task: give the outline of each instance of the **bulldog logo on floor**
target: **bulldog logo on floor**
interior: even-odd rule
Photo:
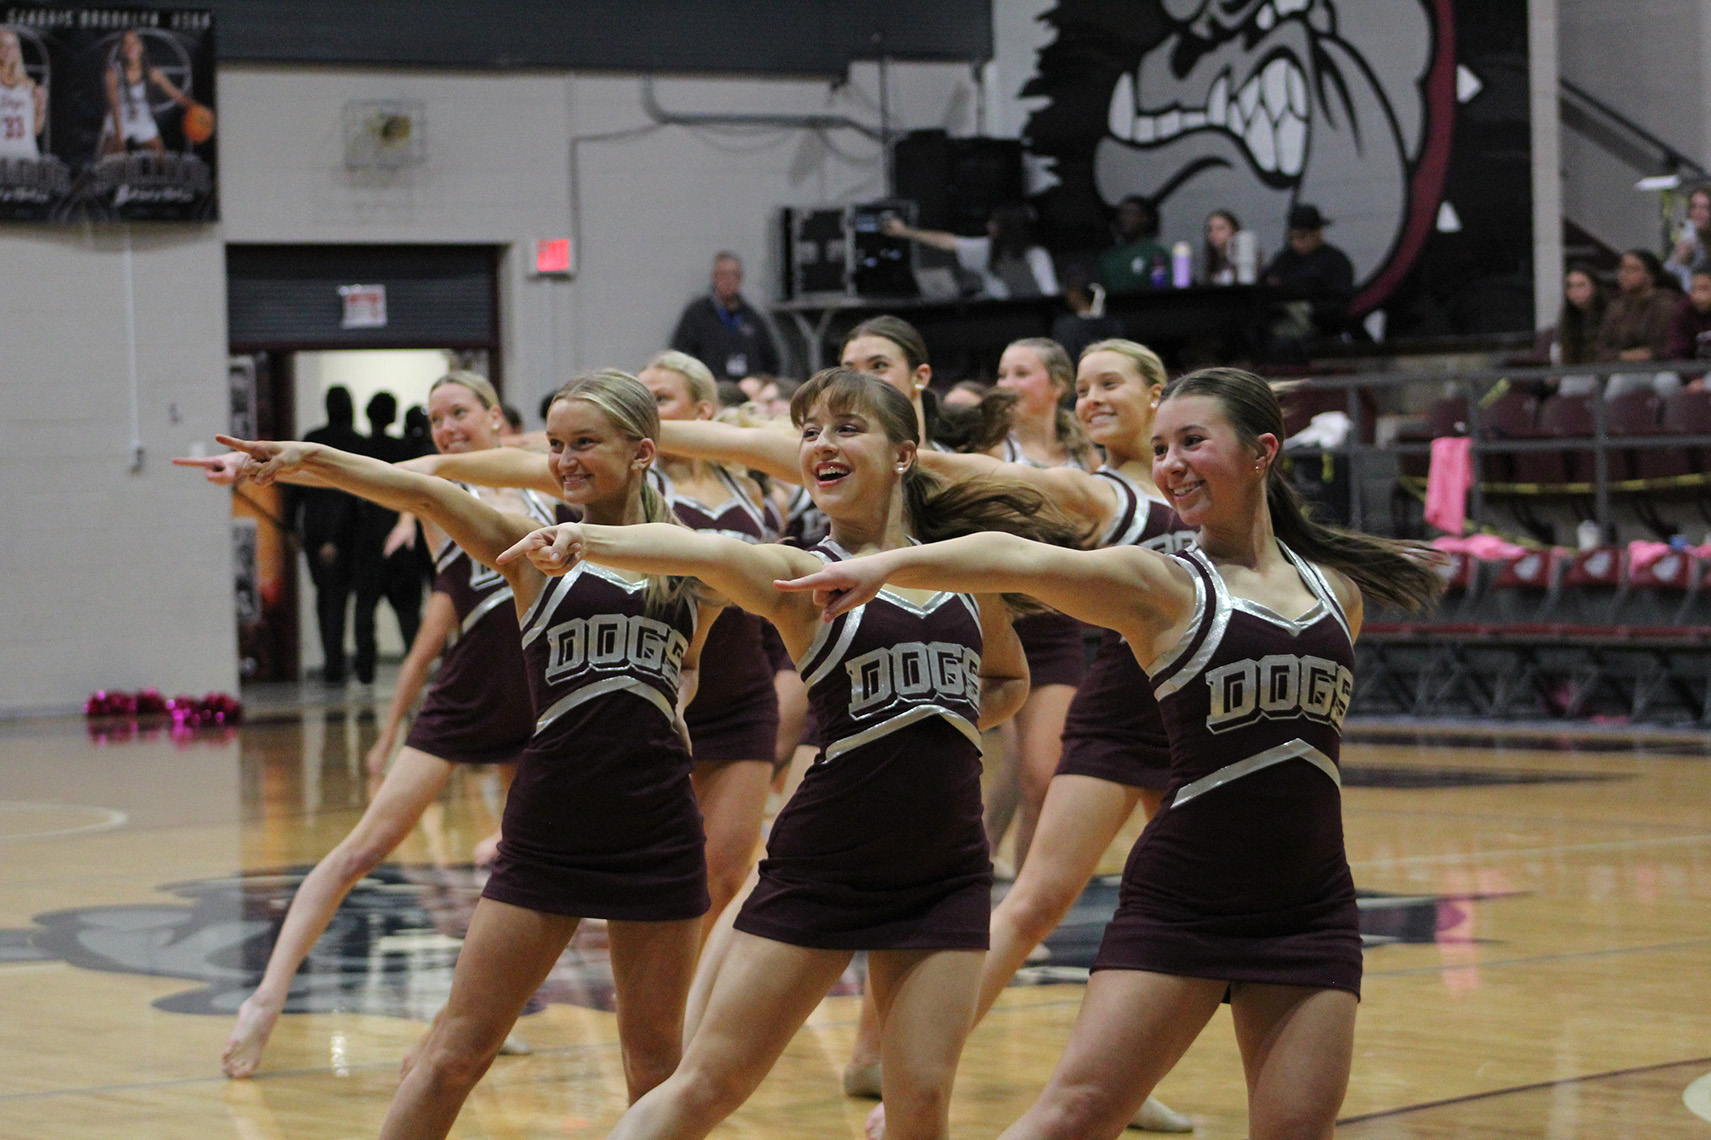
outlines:
[[[62,961],[82,969],[184,979],[198,986],[153,1001],[154,1007],[169,1012],[233,1017],[259,981],[293,895],[309,868],[170,884],[161,889],[189,903],[77,908],[37,915],[32,928],[0,930],[0,963]],[[481,874],[472,868],[383,865],[357,885],[294,979],[285,1013],[352,1013],[430,1020],[446,1001],[459,948],[481,888]],[[1367,945],[1455,941],[1469,928],[1474,903],[1503,894],[1397,896],[1363,891],[1360,898],[1362,932]],[[1050,963],[1021,970],[1014,984],[1082,983],[1117,903],[1118,881],[1114,876],[1095,878],[1036,957]],[[586,922],[524,1012],[556,1003],[612,1011],[614,994],[604,925]],[[863,968],[858,960],[832,992],[860,993]]]
[[[1057,29],[1057,39],[1040,53],[1037,73],[1022,94],[1049,98],[1026,127],[1033,153],[1054,159],[1052,171],[1065,186],[1066,200],[1083,201],[1086,181],[1107,207],[1134,193],[1153,200],[1172,234],[1190,233],[1211,209],[1230,209],[1272,255],[1277,253],[1291,207],[1311,202],[1336,224],[1332,237],[1354,263],[1358,310],[1380,302],[1411,266],[1439,214],[1457,95],[1452,0],[1062,0],[1042,18]]]

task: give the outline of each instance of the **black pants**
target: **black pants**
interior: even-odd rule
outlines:
[[[345,680],[346,664],[344,640],[346,610],[354,587],[354,561],[349,548],[340,548],[331,562],[323,561],[320,545],[308,545],[306,551],[311,579],[316,595],[315,602],[317,621],[324,657],[323,678],[329,683],[341,683]]]
[[[356,650],[354,666],[357,679],[364,684],[373,682],[376,664],[375,611],[383,597],[395,613],[406,651],[413,642],[420,626],[424,584],[420,561],[413,550],[402,549],[383,559],[377,546],[356,559],[354,627]]]

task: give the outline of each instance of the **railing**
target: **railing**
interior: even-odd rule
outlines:
[[[1594,478],[1587,491],[1593,498],[1594,520],[1606,534],[1614,520],[1609,451],[1711,446],[1711,436],[1668,434],[1610,436],[1606,399],[1593,399],[1594,429],[1591,437],[1564,437],[1496,439],[1483,436],[1480,403],[1499,383],[1524,384],[1569,376],[1598,378],[1597,396],[1601,397],[1610,376],[1675,372],[1685,377],[1711,372],[1711,361],[1647,361],[1565,366],[1561,365],[1472,370],[1409,371],[1311,377],[1301,382],[1310,391],[1346,390],[1345,410],[1352,424],[1344,444],[1332,448],[1304,447],[1287,449],[1293,457],[1329,454],[1348,460],[1351,526],[1361,529],[1368,513],[1362,500],[1367,475],[1380,474],[1380,457],[1429,454],[1430,443],[1399,441],[1380,446],[1365,441],[1375,437],[1377,405],[1383,403],[1381,394],[1431,386],[1435,389],[1434,402],[1454,393],[1467,397],[1466,424],[1475,470],[1480,470],[1480,456],[1537,451],[1591,451],[1594,457]],[[1468,519],[1479,520],[1483,513],[1484,487],[1476,477],[1469,495]],[[1370,401],[1362,397],[1369,393],[1381,398]],[[1706,480],[1711,495],[1711,479]]]

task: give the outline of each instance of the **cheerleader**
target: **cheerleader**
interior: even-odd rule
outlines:
[[[498,555],[538,527],[537,520],[499,511],[443,480],[313,444],[221,439],[249,456],[240,473],[261,482],[296,474],[432,521],[471,555],[504,575],[521,623],[523,655],[538,717],[507,802],[498,856],[460,952],[447,1005],[413,1055],[382,1129],[382,1138],[444,1137],[467,1096],[491,1063],[529,996],[540,986],[585,916],[608,921],[620,1041],[629,1095],[636,1099],[671,1073],[680,1057],[683,1008],[708,901],[701,825],[690,782],[691,762],[679,717],[680,683],[690,689],[700,649],[716,609],[695,601],[688,581],[587,566],[553,581],[525,561],[498,562]],[[550,460],[565,500],[580,507],[587,521],[618,529],[670,519],[669,507],[647,479],[658,425],[653,396],[632,377],[612,371],[580,377],[559,391],[547,415]],[[672,535],[695,537],[673,523]]]
[[[292,899],[257,989],[243,1003],[221,1060],[227,1077],[246,1078],[256,1070],[300,967],[352,888],[398,847],[439,797],[458,764],[495,764],[506,787],[534,727],[519,641],[508,614],[512,593],[502,576],[473,560],[430,522],[429,539],[436,547],[437,579],[419,631],[402,666],[396,691],[366,762],[374,776],[385,774],[366,811],[348,836],[311,870]],[[456,371],[434,382],[428,398],[434,443],[442,453],[455,454],[497,447],[497,396],[485,377]],[[471,493],[494,507],[545,522],[556,520],[552,508],[536,494],[470,488]],[[434,660],[443,656],[442,664],[401,748],[392,756],[397,732],[427,680]],[[203,466],[213,481],[230,482],[235,475],[230,459],[174,462]]]
[[[891,591],[828,626],[807,596],[781,594],[773,583],[862,552],[900,549],[922,539],[999,528],[1069,539],[1072,533],[1036,495],[1001,485],[945,485],[917,469],[918,425],[904,396],[871,376],[832,368],[800,388],[791,408],[801,433],[798,475],[830,522],[830,536],[812,551],[665,530],[564,525],[532,536],[516,548],[549,569],[594,562],[664,573],[692,573],[745,609],[773,621],[807,683],[824,747],[775,822],[757,885],[736,915],[734,934],[713,978],[709,1000],[677,1074],[634,1106],[613,1131],[614,1137],[703,1137],[749,1096],[858,949],[868,951],[869,980],[884,1016],[885,1089],[898,1135],[943,1137],[955,1065],[971,1020],[987,933],[990,875],[979,793],[979,728],[1009,716],[1026,692],[1026,667],[1001,598]]]
[[[1249,1091],[1249,1132],[1255,1138],[1331,1136],[1348,1081],[1361,974],[1361,944],[1354,890],[1343,845],[1338,758],[1340,727],[1353,687],[1353,651],[1366,595],[1391,606],[1421,610],[1442,590],[1425,549],[1313,523],[1275,467],[1285,430],[1280,406],[1264,380],[1236,369],[1208,369],[1185,376],[1167,391],[1153,426],[1154,477],[1184,523],[1196,528],[1197,546],[1169,557],[1137,546],[1070,552],[991,533],[829,565],[785,588],[812,591],[831,619],[874,596],[884,583],[919,588],[1025,591],[1075,616],[1123,634],[1147,673],[1167,726],[1172,772],[1163,805],[1137,841],[1125,868],[1118,911],[1105,936],[1068,1046],[1041,1098],[1003,1138],[1116,1136],[1225,1000],[1230,1002]]]

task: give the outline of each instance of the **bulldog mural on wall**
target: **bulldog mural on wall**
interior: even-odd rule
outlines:
[[[1040,15],[1056,37],[1039,51],[1036,74],[1022,89],[1023,98],[1044,96],[1025,127],[1029,148],[1059,184],[1042,196],[1043,215],[1085,234],[1088,209],[1107,210],[1128,193],[1146,196],[1159,205],[1165,240],[1199,239],[1200,223],[1212,209],[1231,209],[1271,256],[1281,248],[1290,207],[1310,202],[1335,224],[1327,236],[1348,254],[1355,267],[1358,311],[1382,305],[1414,267],[1433,232],[1460,232],[1459,204],[1445,205],[1453,157],[1462,151],[1458,111],[1486,88],[1458,38],[1467,4],[1456,0],[1060,0]],[[1482,58],[1502,54],[1506,94],[1520,80],[1519,124],[1525,132],[1525,6],[1504,2],[1471,12],[1482,39],[1471,51]],[[1522,224],[1519,236],[1519,259],[1530,256],[1530,227]],[[1505,128],[1515,126],[1515,107],[1509,106]]]

